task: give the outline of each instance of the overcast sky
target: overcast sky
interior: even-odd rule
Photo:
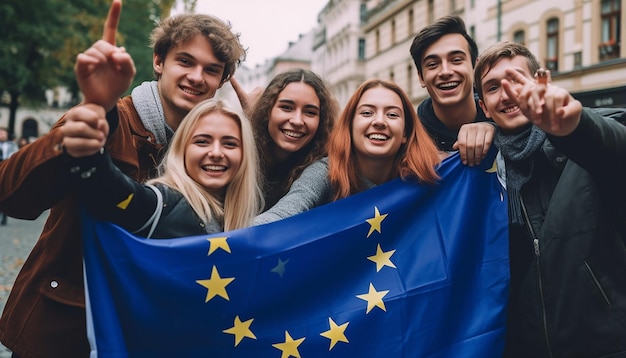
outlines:
[[[253,67],[281,54],[286,50],[290,41],[297,41],[299,34],[306,34],[317,25],[317,16],[329,0],[198,0],[196,9],[196,13],[206,13],[214,15],[230,22],[235,32],[241,33],[241,43],[249,49],[245,66]]]

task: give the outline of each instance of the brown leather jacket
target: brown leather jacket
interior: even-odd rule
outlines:
[[[11,158],[0,163],[0,210],[14,217],[22,219],[34,219],[47,210],[51,209],[42,233],[18,275],[0,319],[0,341],[20,357],[89,357],[89,345],[87,340],[82,261],[82,247],[78,203],[75,190],[68,185],[66,164],[62,155],[60,126],[65,122],[62,117],[48,134],[14,154]],[[154,135],[145,129],[132,103],[131,97],[127,96],[117,102],[119,124],[108,140],[107,148],[115,164],[130,177],[143,181],[153,175],[162,145],[155,144]]]

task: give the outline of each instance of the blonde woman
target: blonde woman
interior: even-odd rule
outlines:
[[[159,176],[141,185],[122,173],[113,163],[107,153],[101,149],[108,133],[108,126],[101,107],[94,106],[94,114],[81,116],[80,121],[89,125],[73,127],[101,131],[101,140],[83,139],[77,132],[71,140],[64,139],[65,150],[69,159],[71,173],[78,178],[81,199],[91,215],[97,219],[113,222],[138,235],[155,238],[169,238],[227,231],[249,226],[252,218],[263,208],[263,198],[258,182],[258,159],[251,124],[243,114],[231,108],[223,100],[212,99],[202,102],[192,109],[179,126],[159,167]]]

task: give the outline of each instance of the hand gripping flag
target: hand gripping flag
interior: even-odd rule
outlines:
[[[84,219],[84,243],[88,326],[93,357],[386,357],[500,357],[503,351],[509,281],[507,207],[506,198],[492,168],[493,156],[486,159],[482,167],[468,167],[461,164],[457,154],[445,160],[439,168],[442,181],[432,186],[397,180],[275,223],[217,234],[160,240],[137,237],[112,224]]]

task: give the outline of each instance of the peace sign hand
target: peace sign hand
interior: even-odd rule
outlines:
[[[84,102],[97,104],[103,107],[108,111],[114,107],[117,101],[130,86],[136,72],[133,60],[123,47],[116,47],[115,41],[122,5],[122,0],[113,0],[103,30],[103,37],[84,52],[78,55],[76,59],[75,72],[78,84],[84,97]]]
[[[507,69],[506,72],[513,82],[520,84],[516,87],[510,82],[506,80],[503,84],[503,88],[509,97],[515,101],[524,115],[536,126],[545,132],[557,136],[563,136],[571,134],[577,127],[580,122],[582,111],[582,107],[581,103],[573,98],[568,91],[560,87],[550,84],[551,79],[549,71],[545,70],[545,73],[533,80],[526,77],[514,69]]]

